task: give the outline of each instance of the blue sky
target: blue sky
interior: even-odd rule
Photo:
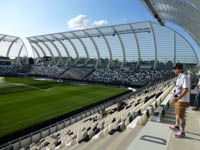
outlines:
[[[144,7],[140,0],[0,0],[0,33],[5,34],[19,36],[23,38],[30,36],[61,32],[77,29],[73,27],[73,19],[79,16],[79,20],[82,16],[82,20],[86,20],[86,23],[92,26],[96,23],[101,23],[105,25],[121,24],[130,22],[151,21],[157,22],[149,13]],[[167,24],[171,27],[177,30],[183,34],[191,41],[188,35],[180,28],[171,24]],[[72,24],[71,23],[72,27],[67,23],[71,20]],[[192,42],[195,48],[198,47]]]
[[[144,8],[140,0],[78,0],[0,0],[1,3],[0,8],[0,25],[1,23],[0,33],[15,35],[25,36],[29,36],[59,32],[70,30],[67,25],[67,21],[81,14],[86,15],[88,19],[92,22],[99,20],[105,20],[108,22],[107,25],[118,24],[129,22],[134,22],[148,20],[154,20],[148,12]]]

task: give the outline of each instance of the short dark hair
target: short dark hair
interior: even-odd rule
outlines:
[[[175,69],[183,69],[183,64],[178,63],[172,68]]]

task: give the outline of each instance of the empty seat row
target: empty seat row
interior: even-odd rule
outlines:
[[[149,92],[142,93],[142,91],[135,96],[130,97],[130,98],[125,100],[130,107],[125,107],[120,111],[116,111],[113,113],[108,114],[104,117],[95,121],[89,118],[94,118],[98,115],[97,113],[90,116],[65,128],[42,139],[39,142],[33,143],[28,148],[35,149],[59,149],[65,147],[69,147],[78,143],[86,142],[92,139],[94,140],[100,138],[102,138],[108,134],[112,134],[116,131],[122,132],[127,128],[134,128],[138,124],[144,124],[147,120],[148,116],[152,114],[153,112],[161,102],[161,99],[168,94],[166,94],[170,88],[169,87],[170,82],[166,82],[155,86],[152,90],[152,88],[144,89]],[[118,106],[115,104],[105,109],[108,110],[112,110]],[[156,94],[163,91],[164,91],[157,99]],[[144,101],[150,97],[152,97],[148,101]]]

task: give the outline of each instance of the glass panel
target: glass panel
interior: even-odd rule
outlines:
[[[56,49],[52,43],[50,42],[45,42],[45,43],[51,50],[54,56],[55,57],[59,57],[59,55]]]
[[[9,58],[13,59],[18,56],[19,51],[21,47],[23,44],[22,40],[20,39],[17,38],[19,37],[10,36],[6,35],[6,36],[1,34],[0,37],[0,56],[2,56],[6,57],[9,47],[10,49],[8,57],[11,57]]]
[[[45,35],[44,38],[45,36],[48,40],[53,41],[56,39],[54,38],[53,37],[49,35]]]
[[[68,57],[66,52],[64,48],[59,41],[55,41],[54,43],[58,49],[60,53],[62,58],[63,58],[64,64],[66,62]]]
[[[138,53],[135,37],[133,32],[129,26],[127,25],[123,25],[121,26],[117,26],[115,27],[117,31],[121,33],[120,36],[124,45],[125,48],[126,60],[127,63],[132,63],[138,61]]]
[[[41,57],[45,55],[43,53],[42,50],[45,52],[46,56],[51,56],[50,52],[44,44],[43,42],[39,42],[35,45],[39,48],[36,49],[40,49],[38,50],[42,53]],[[38,44],[38,45],[37,46],[37,44]]]
[[[23,46],[20,56],[21,57],[27,56],[27,52],[25,47]]]
[[[70,39],[77,39],[75,36],[68,32],[62,34],[64,35]]]
[[[108,48],[104,39],[99,32],[95,29],[89,29],[91,30],[86,30],[87,33],[91,35],[97,46],[100,54],[101,59],[101,63],[102,67],[107,67],[108,63],[110,59],[110,56]]]
[[[67,55],[67,53],[62,45],[59,41],[55,41],[54,43],[58,49],[61,55],[61,56],[66,57]]]
[[[106,28],[100,28],[101,32],[103,32],[103,33],[106,37],[110,46],[112,53],[113,62],[113,66],[118,66],[118,68],[121,64],[123,60],[123,56],[122,49],[118,36],[114,33],[114,30],[110,27]]]
[[[63,42],[67,48],[69,52],[69,54],[72,59],[72,64],[74,64],[76,59],[77,59],[77,56],[75,50],[68,40],[64,40]]]
[[[77,31],[73,32],[73,33],[80,38],[87,38],[87,36],[84,32],[80,31]]]
[[[36,49],[40,56],[41,57],[43,57],[43,54],[39,48],[40,47],[36,47],[38,46],[34,43],[32,43],[32,46],[33,47]],[[38,57],[38,56],[34,49],[32,48],[33,51],[33,57]]]
[[[62,40],[66,39],[61,35],[63,34],[54,34],[55,37],[61,40]]]
[[[16,41],[15,41],[10,50],[9,55],[10,58],[14,58],[17,57],[20,49],[23,44],[21,40],[19,39]],[[27,55],[26,54],[26,56],[27,56]]]
[[[79,54],[79,57],[82,58],[87,58],[86,53],[83,47],[83,46],[78,39],[71,39],[71,40],[74,44],[76,47]]]
[[[184,38],[177,34],[176,35],[176,62],[185,63],[197,63],[196,57],[195,56],[193,52],[191,47],[190,46],[185,40]]]
[[[109,62],[110,56],[109,50],[106,44],[105,39],[107,39],[112,52],[113,64],[115,66],[120,66],[123,60],[123,55],[122,46],[120,42],[119,37],[120,37],[125,48],[126,60],[127,63],[136,63],[138,60],[138,49],[135,38],[134,33],[137,36],[140,49],[141,58],[143,61],[143,63],[147,63],[154,64],[155,56],[155,46],[154,42],[153,33],[148,22],[144,22],[142,23],[137,23],[131,24],[133,31],[131,29],[129,25],[118,25],[114,26],[115,30],[111,27],[103,27],[97,28],[103,33],[103,37],[97,29],[88,29],[84,31],[89,34],[96,44],[99,50],[102,63],[103,67],[106,67]],[[67,48],[71,57],[76,60],[77,56],[75,50],[71,44],[68,39],[73,43],[77,50],[82,64],[87,57],[86,53],[87,49],[89,56],[92,60],[96,60],[98,58],[95,46],[91,39],[81,30],[79,31],[73,31],[74,35],[70,32],[52,34],[57,38],[52,37],[51,35],[43,35],[49,39],[44,39],[43,36],[38,36],[36,40],[36,37],[28,38],[33,41],[38,41],[38,45],[34,43],[31,44],[38,50],[42,58],[43,54],[39,46],[44,50],[47,56],[51,56],[47,46],[51,49],[54,56],[57,57],[59,56],[57,51],[55,47],[51,42],[55,44],[58,49],[63,57],[67,58],[68,56],[64,48],[60,42],[56,38],[62,40],[63,43]],[[154,30],[157,49],[157,53],[158,65],[162,66],[164,63],[172,64],[174,57],[174,31],[168,28],[163,27],[156,23],[152,23]],[[184,38],[177,34],[176,49],[177,62],[192,63],[197,63],[196,59],[191,47]],[[16,37],[7,37],[4,41],[0,42],[0,55],[6,55],[7,50],[9,46],[9,43],[13,41]],[[177,18],[164,13],[160,14],[171,19],[175,19]],[[169,6],[158,6],[164,9],[169,9],[171,10],[175,8]],[[12,50],[12,57],[15,53],[20,46],[16,47],[18,45],[17,43],[14,50]],[[85,50],[83,45],[80,40],[83,42],[86,48]],[[21,55],[23,56],[25,54],[25,50]],[[178,20],[180,24],[182,20]],[[0,35],[0,39],[1,37],[4,35]],[[81,39],[76,39],[79,37]],[[44,43],[47,45],[45,47]]]
[[[163,63],[168,63],[166,62],[173,64],[174,54],[174,32],[171,30],[165,27],[163,27],[158,24],[153,23],[153,25],[156,37],[157,51],[157,52],[158,63],[162,63],[160,64],[161,66],[162,64]]]
[[[147,61],[149,62],[150,60],[152,65],[155,58],[155,51],[153,35],[152,31],[151,31],[149,23],[139,23],[137,24],[132,24],[133,29],[137,32],[136,33],[140,47],[141,60],[143,61]],[[143,29],[150,29],[150,32],[145,32],[147,31]]]
[[[90,34],[91,37],[99,37],[100,35],[96,29],[87,29],[89,30],[84,30],[89,34]]]
[[[8,42],[3,40],[3,41],[0,42],[0,56],[6,56],[6,54],[10,44],[12,43],[10,42]]]
[[[109,61],[110,61],[110,56],[108,48],[104,39],[102,38],[104,37],[95,37],[92,39],[94,39],[100,52],[100,55],[102,59],[101,58],[101,63],[102,67],[106,67],[107,66]]]
[[[98,58],[97,54],[96,49],[91,39],[89,38],[82,38],[82,40],[87,48],[90,58],[92,58],[93,60],[93,58],[97,59]]]

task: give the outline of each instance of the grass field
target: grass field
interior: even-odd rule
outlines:
[[[127,91],[127,89],[123,89],[106,87],[101,86],[81,85],[77,85],[60,83],[53,81],[41,81],[29,79],[13,78],[1,78],[0,81],[0,137],[21,129],[52,118],[60,115],[80,108],[102,100],[123,92]]]

